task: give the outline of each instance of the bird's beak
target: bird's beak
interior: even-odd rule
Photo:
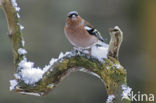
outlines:
[[[78,12],[74,11],[72,11],[68,13],[68,17],[72,19],[73,18],[77,18],[78,14]]]

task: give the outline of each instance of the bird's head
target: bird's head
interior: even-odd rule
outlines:
[[[68,18],[73,19],[75,19],[79,16],[77,11],[72,11],[68,13]]]
[[[73,11],[69,12],[67,16],[68,16],[66,20],[67,25],[77,25],[81,23],[82,21],[82,19],[79,15],[77,11]]]

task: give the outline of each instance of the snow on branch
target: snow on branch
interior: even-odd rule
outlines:
[[[107,99],[106,103],[113,103],[113,99],[116,97],[113,95],[109,95]]]
[[[125,87],[126,83],[126,71],[117,59],[119,50],[122,40],[123,36],[121,30],[117,26],[110,30],[111,38],[110,43],[109,45],[101,42],[98,43],[92,47],[91,55],[87,54],[90,52],[86,50],[81,51],[74,48],[72,51],[67,51],[69,52],[63,53],[61,52],[58,58],[52,58],[49,63],[49,64],[44,67],[45,68],[36,67],[34,62],[28,60],[26,56],[27,52],[25,48],[24,47],[25,43],[22,32],[21,32],[24,28],[19,22],[20,15],[19,14],[20,8],[17,3],[16,0],[0,0],[0,4],[4,11],[6,15],[6,17],[8,21],[8,27],[9,35],[12,45],[13,48],[14,64],[15,71],[13,80],[10,80],[10,90],[16,92],[24,94],[39,96],[41,96],[46,95],[58,85],[58,83],[62,81],[64,77],[65,77],[71,72],[76,71],[80,71],[89,73],[97,77],[103,81],[104,81],[106,88],[108,96],[107,103],[126,103],[130,103],[129,96],[130,89]],[[125,101],[125,99],[129,101],[124,102],[122,101],[124,100]]]

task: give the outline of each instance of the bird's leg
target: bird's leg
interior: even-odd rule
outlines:
[[[78,52],[78,51],[76,47],[73,47],[73,51],[75,55],[76,54],[77,56]]]
[[[91,56],[91,52],[92,48],[89,48],[88,50],[89,52],[89,56]]]
[[[74,51],[76,55],[80,55],[82,52],[80,48],[74,47],[73,46],[74,50]]]
[[[91,48],[85,49],[74,47],[73,48],[74,50],[73,51],[76,55],[87,54],[87,55],[91,56]]]

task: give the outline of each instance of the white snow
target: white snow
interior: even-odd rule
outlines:
[[[106,103],[113,103],[113,99],[115,98],[115,95],[109,95],[107,99]]]
[[[46,66],[42,69],[46,72],[58,59],[54,58],[52,58],[49,63],[49,65],[44,65]],[[53,71],[53,69],[52,67],[50,71]]]
[[[25,80],[23,81],[27,84],[33,84],[33,83],[38,81],[42,76],[43,72],[40,68],[34,68],[34,63],[32,62],[28,62],[26,58],[25,58],[18,64],[20,65],[18,65],[21,70],[20,74],[22,78],[20,79]]]
[[[16,1],[17,0],[11,0],[12,5],[13,5],[17,12],[21,11],[20,10],[20,6],[19,8],[18,5]]]
[[[107,58],[108,48],[109,47],[108,44],[102,43],[101,42],[98,44],[103,46],[96,46],[96,45],[91,48],[91,55],[97,58],[99,61],[103,61],[103,58]]]
[[[24,25],[23,27],[20,23],[17,23],[18,26],[19,24],[20,30],[23,30],[24,29]]]
[[[16,80],[10,80],[10,91],[12,91],[18,83]]]
[[[124,84],[123,83],[122,88],[123,91],[121,97],[122,95],[122,100],[125,99],[131,100],[130,99],[129,97],[131,96],[131,92],[132,88],[128,87],[128,86]]]
[[[39,68],[26,68],[28,69],[23,69],[21,70],[22,74],[22,78],[26,84],[32,84],[39,81],[41,79],[44,72],[44,71]]]
[[[20,7],[16,7],[16,9],[15,7],[16,11],[20,12],[18,11],[20,11]]]
[[[27,61],[27,58],[24,57],[22,61],[18,64],[18,68],[22,70],[21,71],[19,74],[15,74],[15,77],[20,79],[25,80],[23,81],[27,84],[33,84],[39,81],[42,77],[45,72],[58,60],[54,58],[53,58],[50,60],[49,65],[47,65],[42,69],[38,67],[34,67],[34,63],[30,61]],[[18,52],[20,54],[26,53],[22,50],[24,49],[19,49]]]
[[[17,2],[15,1],[17,0],[11,0],[13,6],[16,7],[18,6]]]
[[[58,59],[60,59],[70,54],[72,55],[72,53],[68,51],[64,53],[62,52],[60,53]]]
[[[27,51],[25,49],[21,48],[20,49],[19,47],[18,52],[20,55],[25,54],[27,54]]]
[[[22,46],[24,47],[25,46],[25,42],[23,38],[22,39]]]
[[[53,88],[55,86],[53,82],[52,84],[50,84],[46,87]]]
[[[114,64],[114,65],[117,69],[121,68],[121,65],[119,64]]]
[[[45,72],[49,69],[50,69],[51,66],[59,59],[69,54],[71,52],[67,52],[64,54],[61,52],[58,59],[54,58],[51,59],[48,65],[47,66],[46,64],[44,68],[34,67],[34,63],[30,61],[28,61],[26,57],[23,57],[23,61],[22,59],[18,65],[19,70],[20,68],[20,73],[16,74],[13,75],[18,79],[22,79],[26,84],[33,84],[39,81],[42,77]],[[25,54],[26,52],[26,50],[22,48],[19,48],[18,51],[19,54]],[[50,71],[54,70],[53,69],[52,67]]]
[[[20,18],[20,16],[18,12],[17,14],[17,18]]]
[[[19,68],[23,68],[26,69],[31,68],[35,65],[34,64],[33,62],[28,62],[26,58],[25,58],[18,64]]]
[[[18,7],[18,5],[16,1],[17,0],[11,0],[11,2],[14,8],[15,8],[17,12],[16,16],[17,14],[17,18],[20,18],[20,16],[18,12],[20,11],[20,7]],[[16,24],[20,26],[20,30],[23,30],[24,28],[25,27],[18,23]]]
[[[50,61],[50,65],[52,65],[59,59],[54,58],[53,57]]]
[[[89,52],[90,51],[86,50],[81,51],[86,54],[89,54]]]
[[[24,28],[24,26],[20,25],[18,26],[20,26],[20,30],[23,30]]]
[[[60,59],[60,58],[64,57],[64,55],[62,51],[61,53],[60,53],[58,58]]]
[[[15,78],[17,79],[21,79],[20,75],[18,74],[14,74]]]

